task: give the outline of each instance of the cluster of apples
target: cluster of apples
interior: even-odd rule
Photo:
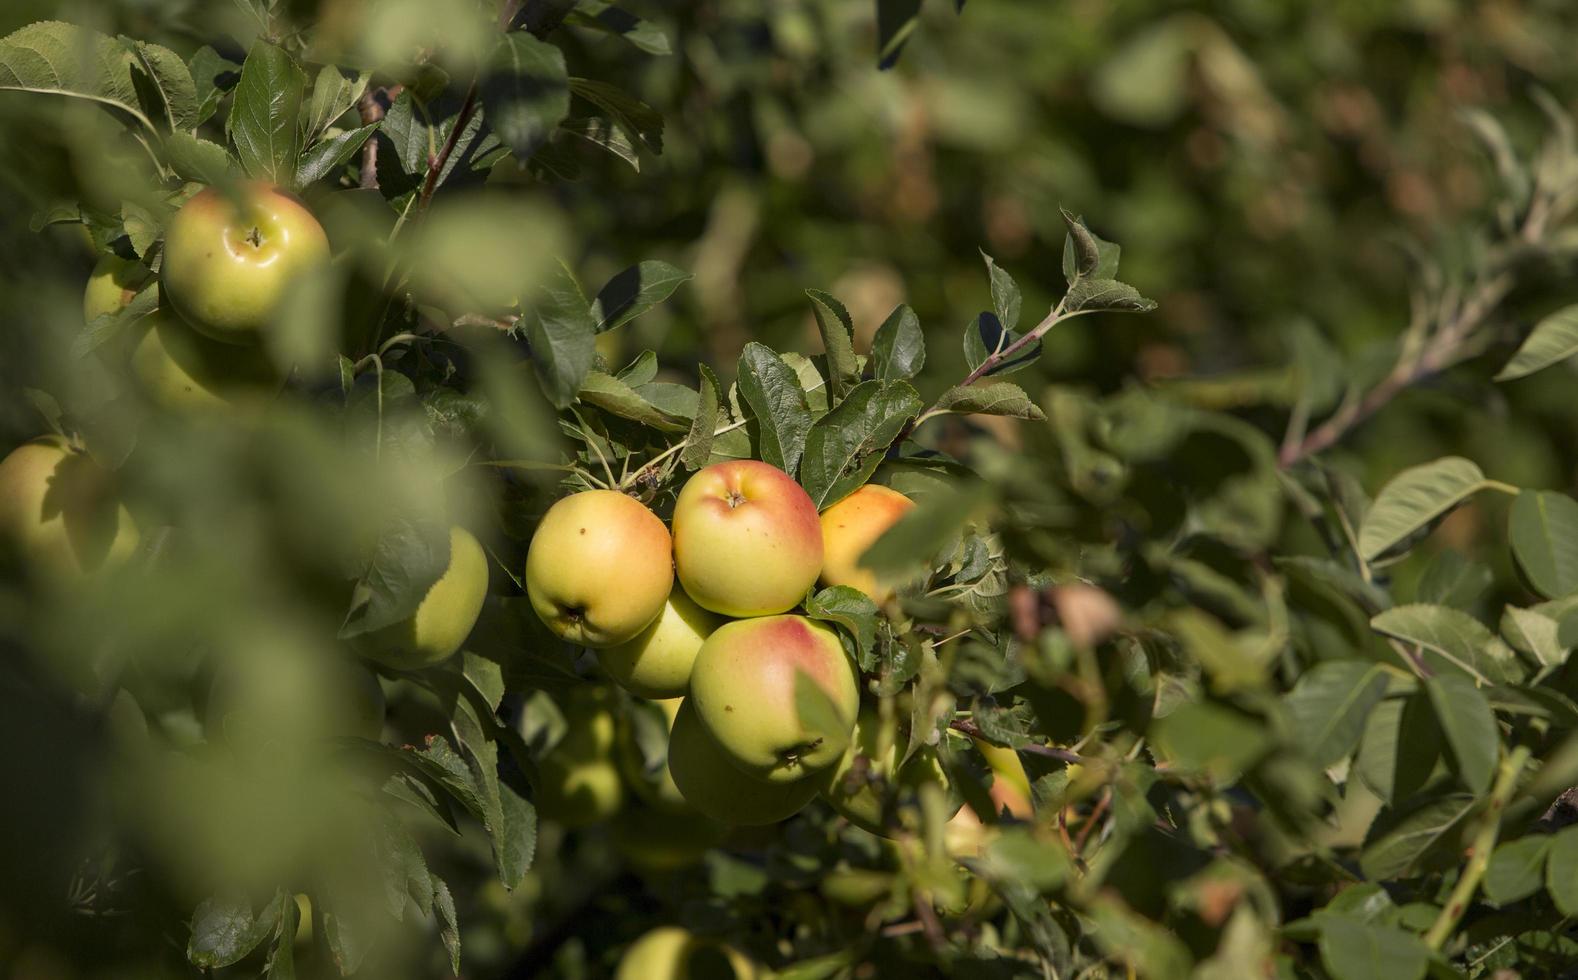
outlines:
[[[613,680],[641,698],[682,699],[673,715],[667,759],[673,782],[691,807],[726,824],[772,824],[800,810],[827,784],[824,778],[850,750],[861,705],[856,671],[837,633],[825,624],[791,612],[815,585],[849,585],[885,602],[892,594],[856,563],[867,548],[913,505],[907,497],[886,487],[868,484],[819,514],[811,498],[788,474],[762,461],[740,460],[707,465],[688,480],[675,502],[671,531],[656,514],[630,496],[606,489],[580,492],[556,502],[544,516],[527,551],[526,586],[532,607],[546,625],[565,640],[597,650],[600,664]]]

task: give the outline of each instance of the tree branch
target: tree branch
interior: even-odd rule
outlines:
[[[396,85],[377,89],[369,88],[357,102],[362,125],[370,125],[383,119],[388,108],[403,89],[402,85]],[[376,134],[363,144],[359,186],[365,189],[379,189],[377,172],[378,143]]]

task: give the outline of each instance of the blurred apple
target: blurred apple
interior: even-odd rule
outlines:
[[[58,579],[72,579],[124,561],[134,553],[140,537],[130,515],[115,493],[114,475],[60,436],[50,435],[25,442],[0,461],[0,536],[30,573]]]
[[[456,526],[450,531],[450,562],[444,573],[430,589],[413,614],[406,619],[355,638],[352,644],[361,655],[395,669],[414,670],[438,664],[454,655],[465,642],[480,615],[487,594],[489,569],[487,555],[476,538],[463,528]]]
[[[567,727],[564,737],[538,761],[537,805],[543,816],[568,827],[579,827],[606,820],[618,811],[623,799],[623,784],[613,757],[616,725],[612,692],[606,688],[583,686],[575,689],[563,700],[561,708]]]

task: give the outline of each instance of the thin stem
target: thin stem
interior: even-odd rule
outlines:
[[[640,481],[645,474],[654,469],[689,445],[689,438],[687,437],[667,449],[619,482],[619,488],[623,490],[635,485]],[[715,430],[713,436],[718,436],[742,427],[747,424],[746,419],[728,424]]]
[[[1496,780],[1481,817],[1481,824],[1471,846],[1469,860],[1435,922],[1425,937],[1426,944],[1433,950],[1439,950],[1453,933],[1471,901],[1488,868],[1491,854],[1497,842],[1503,814],[1516,788],[1520,777],[1531,755],[1531,749],[1520,745],[1503,759]]]
[[[1038,341],[1054,326],[1064,318],[1064,311],[1067,298],[1067,294],[1035,328],[1006,347],[990,355],[979,365],[960,383],[959,387],[967,387],[1027,346]]]
[[[440,152],[430,159],[426,176],[418,201],[418,210],[422,211],[426,209],[436,189],[440,177],[477,108],[479,89],[478,81],[474,79],[468,89],[464,101],[447,138]]]
[[[607,477],[607,484],[611,487],[618,486],[618,483],[613,476],[611,467],[597,443],[596,433],[591,430],[577,411],[572,408],[571,411],[575,416],[583,432],[588,436],[587,443],[600,462]]]

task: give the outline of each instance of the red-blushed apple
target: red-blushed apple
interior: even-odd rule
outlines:
[[[673,585],[672,539],[661,519],[629,495],[609,490],[590,490],[558,500],[543,517],[529,545],[525,571],[526,589],[533,609],[548,628],[567,641],[587,647],[608,648],[632,639],[654,622],[663,611]]]
[[[757,778],[777,782],[794,782],[837,762],[848,746],[860,703],[855,672],[834,629],[801,616],[783,615],[730,622],[717,629],[705,642],[693,668],[688,703],[723,750],[741,770]]]
[[[623,643],[599,651],[598,660],[605,671],[624,688],[640,697],[652,699],[678,698],[686,693],[693,663],[705,639],[724,621],[698,605],[675,583],[659,617],[637,636]]]
[[[94,266],[84,291],[83,305],[85,321],[89,323],[101,316],[117,313],[128,305],[149,275],[149,271],[137,261],[112,254],[103,255]]]
[[[800,603],[822,569],[823,553],[821,530],[816,509],[808,494],[788,474],[764,462],[740,460],[706,466],[687,481],[676,501],[673,518],[675,572],[691,598],[707,609],[732,617],[762,616],[785,612]]]
[[[920,828],[919,806],[903,807],[905,800],[914,798],[925,784],[934,784],[946,798],[948,781],[933,747],[923,745],[905,761],[907,740],[895,731],[886,738],[878,712],[868,707],[861,709],[849,747],[837,763],[814,777],[822,784],[821,795],[841,815],[860,828],[880,836],[892,837],[906,830],[914,832]],[[949,817],[959,804],[955,801],[946,803]]]
[[[264,183],[246,183],[231,189],[230,193],[214,188],[203,189],[183,204],[167,226],[160,274],[162,295],[194,329],[216,340],[234,344],[255,343],[299,277],[329,262],[330,248],[325,231],[305,205],[281,189]]]
[[[126,560],[134,553],[140,537],[129,513],[117,496],[112,474],[60,436],[45,436],[24,443],[0,461],[0,536],[27,572],[49,579],[70,580]]]
[[[770,782],[758,779],[741,771],[707,731],[688,698],[681,704],[670,733],[668,764],[673,780],[688,804],[705,815],[726,824],[758,826],[776,823],[798,812],[818,794],[818,782],[809,778],[790,782]]]
[[[169,411],[203,411],[265,405],[283,383],[261,348],[236,346],[215,341],[194,331],[172,313],[160,309],[139,320],[131,328],[132,343],[130,365],[139,387],[156,405]]]
[[[627,949],[616,971],[614,980],[752,980],[761,975],[756,966],[744,954],[722,943],[701,938],[680,927],[666,926],[651,930],[640,937]]]
[[[475,536],[457,525],[450,530],[450,561],[445,571],[424,596],[415,612],[407,619],[354,638],[353,645],[360,655],[395,669],[414,670],[438,664],[454,655],[464,643],[478,620],[486,598],[489,572],[487,555]]]
[[[579,827],[606,820],[618,811],[623,799],[623,785],[613,756],[616,728],[613,693],[606,688],[584,685],[574,689],[560,703],[566,726],[565,735],[538,761],[537,804],[543,816],[569,827]]]
[[[859,559],[876,540],[915,505],[907,496],[881,485],[869,484],[861,487],[823,511],[820,518],[824,552],[824,561],[820,580],[823,586],[849,586],[863,592],[879,604],[889,601],[894,593],[893,586],[879,582],[874,572],[859,566]]]

